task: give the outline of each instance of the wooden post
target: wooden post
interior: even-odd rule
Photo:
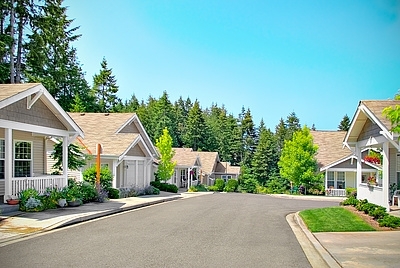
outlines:
[[[101,144],[97,144],[96,155],[96,189],[99,194],[100,192],[100,176],[101,162],[100,157],[101,151],[102,149]]]

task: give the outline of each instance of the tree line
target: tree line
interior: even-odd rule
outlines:
[[[149,96],[147,100],[138,100],[133,93],[130,99],[123,101],[117,95],[119,89],[116,78],[108,64],[106,58],[101,59],[99,72],[94,75],[91,85],[86,79],[77,55],[77,50],[71,45],[82,36],[76,33],[79,27],[72,27],[73,20],[67,17],[67,8],[63,6],[63,0],[9,0],[0,2],[0,83],[22,83],[29,82],[42,83],[64,110],[71,112],[136,112],[153,143],[161,136],[166,127],[172,139],[172,147],[189,147],[196,151],[215,151],[219,153],[220,159],[242,167],[242,179],[256,180],[259,185],[269,185],[276,188],[283,187],[288,184],[288,179],[281,179],[279,161],[286,142],[291,141],[294,134],[302,129],[299,119],[293,111],[285,119],[281,118],[274,130],[266,128],[263,120],[257,125],[253,120],[250,108],[242,107],[240,113],[236,116],[228,112],[225,107],[214,104],[209,107],[203,108],[198,100],[185,99],[181,98],[172,102],[165,90],[160,98]],[[348,126],[349,120],[346,114],[338,129]]]

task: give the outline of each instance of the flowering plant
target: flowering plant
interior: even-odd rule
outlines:
[[[374,151],[370,151],[364,158],[365,161],[375,164],[381,164],[382,160],[382,156],[381,154]]]
[[[370,185],[375,185],[376,183],[376,178],[372,176],[368,178],[368,182],[366,182]]]

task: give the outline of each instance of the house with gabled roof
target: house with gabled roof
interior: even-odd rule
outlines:
[[[213,185],[216,179],[220,178],[226,181],[229,179],[237,179],[240,173],[240,167],[233,167],[227,162],[222,162],[220,161],[218,152],[213,152],[195,151],[191,148],[174,148],[175,154],[172,161],[176,162],[176,165],[173,176],[168,182],[176,185],[181,188],[187,188],[194,184],[200,183],[206,185]]]
[[[63,170],[67,170],[68,164],[67,145],[78,137],[84,138],[84,134],[82,130],[62,108],[41,83],[27,83],[25,84],[0,84],[0,202],[3,202],[11,196],[17,196],[19,192],[28,188],[34,188],[40,192],[44,192],[47,187],[56,187],[60,188],[67,185],[68,176],[67,171],[61,175],[50,175],[47,173],[46,156],[46,149],[48,145],[48,140],[53,137],[57,137],[63,140]]]
[[[392,127],[391,123],[383,114],[383,110],[387,107],[391,107],[395,108],[400,104],[400,100],[384,100],[382,101],[360,101],[355,114],[353,118],[349,129],[344,139],[344,145],[350,149],[354,153],[357,158],[356,187],[357,185],[357,198],[362,199],[366,199],[370,202],[383,206],[388,210],[390,209],[390,195],[389,188],[392,183],[399,185],[400,181],[400,155],[399,134],[391,131]],[[363,177],[362,152],[365,148],[373,148],[381,153],[382,157],[382,162],[380,166],[381,171],[376,173],[376,185],[369,184]]]
[[[158,157],[158,153],[144,128],[136,114],[132,113],[69,113],[73,120],[84,130],[86,134],[84,139],[78,138],[75,142],[85,149],[86,153],[93,156],[84,169],[96,164],[96,152],[97,144],[101,144],[102,150],[100,154],[101,165],[106,166],[110,169],[113,175],[113,180],[112,184],[114,188],[129,187],[133,186],[142,187],[147,187],[154,178],[155,167],[154,162]]]
[[[356,179],[356,167],[357,159],[351,150],[343,145],[343,141],[347,131],[323,131],[317,130],[315,131],[309,131],[313,138],[313,143],[318,146],[316,157],[319,169],[324,175],[324,184],[326,191],[326,195],[333,196],[346,196],[346,188],[357,188]],[[362,158],[363,176],[368,178],[377,172],[377,167],[371,163],[365,162]]]

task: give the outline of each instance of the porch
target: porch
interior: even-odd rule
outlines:
[[[36,189],[39,193],[45,192],[46,188],[50,188],[54,187],[60,189],[68,185],[63,175],[45,175],[37,177],[15,177],[11,178],[11,196],[18,196],[18,193],[22,191],[27,189],[32,188]]]

